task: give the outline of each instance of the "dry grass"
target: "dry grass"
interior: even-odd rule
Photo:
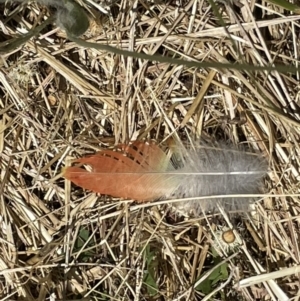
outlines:
[[[21,47],[1,55],[0,85],[1,89],[0,139],[1,161],[0,248],[0,300],[169,300],[299,300],[299,228],[300,224],[299,181],[299,75],[259,72],[196,69],[123,57],[98,50],[81,48],[67,39],[65,33],[53,25]],[[171,136],[179,143],[199,137],[230,140],[235,144],[246,143],[252,148],[262,152],[269,158],[270,172],[265,184],[269,194],[255,204],[253,213],[243,217],[229,215],[221,210],[221,214],[194,218],[182,218],[171,211],[162,203],[137,205],[129,201],[112,200],[72,186],[60,177],[60,172],[70,158],[82,156],[121,142],[144,138],[162,141]],[[229,28],[224,29],[207,1],[152,2],[126,0],[108,3],[109,15],[104,15],[95,0],[84,2],[93,18],[89,31],[82,38],[90,41],[150,54],[159,54],[189,60],[227,62],[245,62],[251,65],[265,65],[271,62],[298,66],[299,16],[280,11],[277,7],[254,1],[240,1],[241,7],[218,4],[219,11]],[[1,5],[1,42],[13,37],[21,29],[36,26],[48,11],[32,2],[28,5]],[[225,227],[234,229],[237,244],[234,250],[220,243],[219,230]],[[219,255],[213,251],[213,243]]]

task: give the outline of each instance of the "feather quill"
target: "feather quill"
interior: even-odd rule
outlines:
[[[170,160],[165,153],[157,144],[136,141],[128,145],[119,144],[116,151],[104,150],[94,155],[75,160],[76,165],[66,168],[63,173],[64,177],[81,187],[99,193],[127,199],[131,199],[142,202],[169,197],[184,198],[190,198],[202,196],[222,195],[238,195],[234,198],[216,198],[202,201],[196,200],[180,202],[177,206],[186,212],[194,211],[197,215],[203,210],[215,209],[218,203],[228,210],[244,210],[249,204],[250,199],[238,197],[239,194],[254,194],[259,193],[268,168],[266,160],[261,156],[234,149],[224,145],[219,148],[209,148],[203,145],[198,148],[185,151],[179,149],[179,155],[184,158],[184,162],[180,168]],[[82,165],[87,165],[91,166],[91,171],[86,170]]]

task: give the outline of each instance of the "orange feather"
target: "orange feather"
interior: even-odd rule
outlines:
[[[174,169],[165,153],[155,143],[148,143],[136,141],[128,145],[121,144],[117,146],[117,151],[108,150],[104,150],[93,155],[75,160],[80,166],[67,167],[63,172],[63,176],[77,185],[83,188],[99,193],[127,199],[132,199],[140,202],[153,200],[168,194],[174,190],[178,185],[175,177],[166,172],[174,171]],[[92,170],[89,171],[82,167],[83,164],[90,166]]]

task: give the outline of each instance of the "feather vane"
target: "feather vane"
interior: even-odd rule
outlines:
[[[64,177],[81,187],[103,194],[129,199],[133,199],[140,202],[153,200],[169,194],[176,186],[174,178],[175,177],[165,172],[174,170],[165,153],[154,143],[150,144],[138,141],[128,145],[118,144],[118,151],[106,150],[100,152],[94,155],[78,159],[74,162],[91,166],[92,171],[90,172],[83,168],[75,166],[64,169]]]

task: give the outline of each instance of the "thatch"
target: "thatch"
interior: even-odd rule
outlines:
[[[299,247],[299,133],[299,73],[293,74],[191,68],[120,56],[104,51],[80,47],[66,37],[66,33],[51,23],[41,33],[24,44],[1,54],[0,87],[1,91],[0,140],[1,159],[0,254],[0,300],[150,300],[284,300],[299,295],[298,265],[300,260]],[[62,169],[70,160],[122,142],[139,139],[153,139],[160,142],[171,136],[178,143],[200,138],[230,141],[233,145],[246,144],[249,148],[262,153],[268,158],[270,171],[265,181],[266,195],[252,207],[253,211],[246,215],[232,215],[225,212],[185,218],[172,211],[165,203],[141,204],[97,195],[74,186],[60,177]],[[256,65],[278,64],[298,66],[299,16],[267,3],[240,1],[241,5],[216,3],[226,29],[207,1],[125,1],[106,3],[90,0],[78,2],[86,8],[91,20],[90,28],[81,39],[133,51],[198,61],[210,61]],[[22,4],[1,4],[1,42],[6,41],[40,24],[53,11],[36,3]],[[234,249],[218,243],[227,229],[234,229],[236,240]]]

